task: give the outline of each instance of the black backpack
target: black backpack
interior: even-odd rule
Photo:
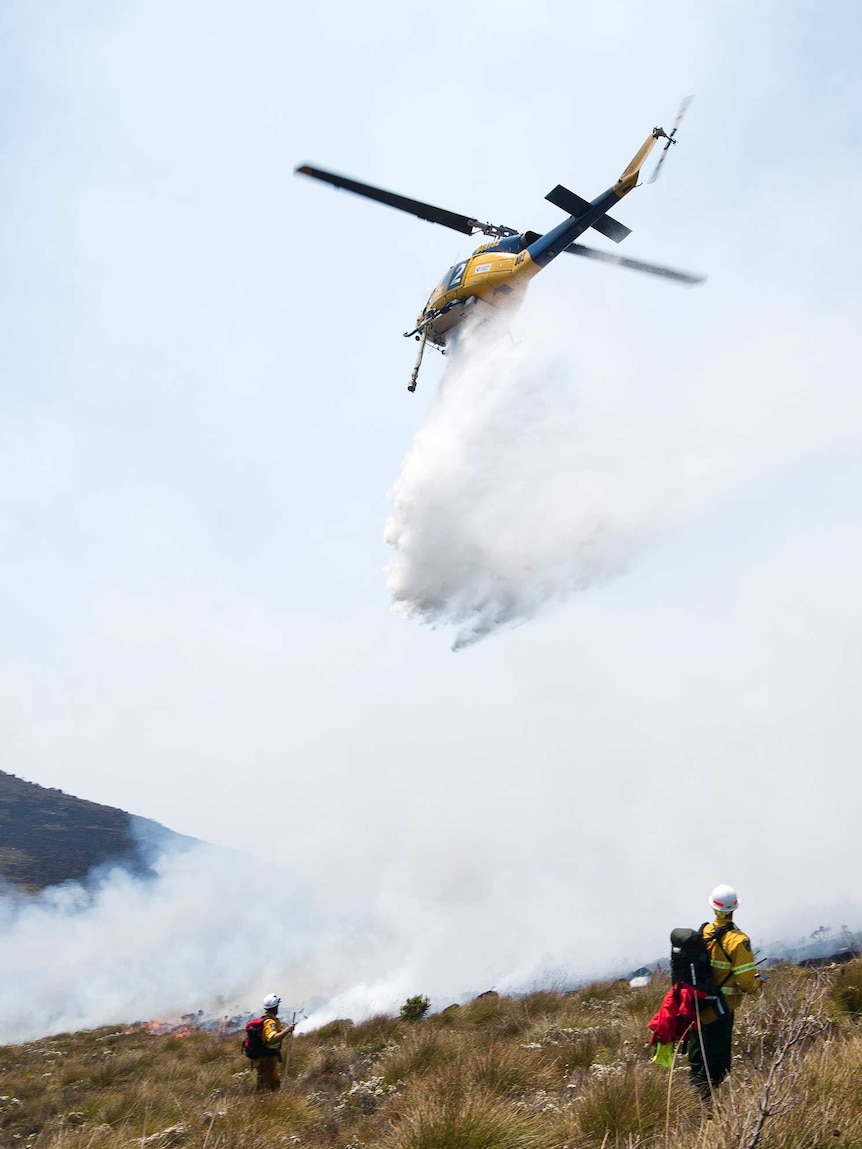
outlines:
[[[703,931],[707,923],[703,923],[698,930],[687,928],[676,928],[670,933],[671,949],[671,978],[674,986],[684,983],[703,992],[709,998],[719,1014],[724,1014],[727,1008],[722,998],[721,987],[716,981]],[[722,950],[721,937],[730,929],[734,928],[732,923],[727,923],[716,930],[712,936]]]

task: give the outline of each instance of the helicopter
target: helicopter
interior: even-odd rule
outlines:
[[[446,354],[447,343],[467,320],[480,315],[484,318],[521,305],[528,283],[559,254],[570,253],[689,285],[704,282],[705,276],[615,255],[575,241],[590,228],[618,244],[630,234],[630,229],[607,213],[637,185],[643,165],[660,139],[666,142],[649,183],[656,180],[668,149],[677,142],[676,133],[690,98],[684,101],[671,132],[655,126],[613,186],[589,202],[562,185],[557,185],[544,198],[567,213],[567,218],[545,234],[490,224],[307,164],[296,167],[294,172],[365,197],[467,235],[480,232],[491,239],[449,269],[431,293],[412,330],[404,333],[405,338],[413,337],[421,344],[407,390],[414,393],[424,353],[428,343]]]

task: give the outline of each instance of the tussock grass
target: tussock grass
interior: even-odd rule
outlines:
[[[463,1088],[457,1091],[447,1090],[441,1094],[432,1090],[417,1096],[413,1104],[401,1115],[401,1119],[387,1131],[380,1143],[381,1149],[535,1149],[552,1144],[542,1138],[546,1131],[537,1116],[514,1109],[497,1097],[480,1090]]]
[[[680,1057],[672,1075],[651,1064],[646,1023],[666,991],[666,978],[640,990],[612,981],[566,993],[541,990],[518,999],[490,994],[414,1023],[380,1015],[357,1025],[345,1018],[292,1042],[289,1079],[279,1094],[259,1096],[238,1037],[196,1032],[184,1037],[155,1037],[139,1029],[71,1034],[0,1049],[0,1149],[495,1149],[821,1149],[828,1145],[862,1148],[862,961],[825,971],[777,968],[763,996],[746,1004],[737,1016],[734,1070],[709,1117],[689,1083],[686,1062]]]
[[[435,1067],[458,1060],[459,1051],[470,1038],[417,1025],[411,1026],[411,1032],[399,1043],[394,1043],[382,1054],[377,1064],[377,1070],[387,1084],[394,1084],[424,1073]]]
[[[389,1043],[404,1035],[406,1026],[402,1020],[384,1015],[376,1015],[347,1031],[344,1040],[348,1045],[364,1049],[375,1048],[382,1049]]]
[[[481,995],[461,1008],[459,1019],[459,1025],[466,1028],[479,1028],[485,1033],[500,1037],[515,1037],[530,1025],[529,1017],[519,1001],[491,992]]]
[[[625,1145],[631,1139],[651,1140],[665,1128],[668,1097],[666,1076],[658,1074],[651,1065],[602,1066],[598,1064],[591,1070],[591,1080],[585,1083],[575,1106],[575,1126],[586,1139],[601,1141],[606,1137],[609,1146]],[[678,1089],[671,1097],[673,1108],[673,1124],[677,1127],[683,1117],[700,1112],[700,1104],[690,1090]]]
[[[854,961],[841,967],[834,984],[831,995],[831,1000],[838,1012],[857,1014],[862,1013],[862,962]]]
[[[305,1070],[300,1079],[307,1090],[316,1092],[339,1091],[344,1082],[355,1076],[355,1054],[346,1044],[331,1045],[323,1044],[313,1050]],[[291,1066],[294,1067],[293,1054],[291,1054]],[[296,1040],[293,1047],[299,1046],[300,1042]]]
[[[338,1019],[326,1024],[317,1031],[319,1039],[323,1041],[338,1041],[345,1042],[355,1027],[353,1021],[349,1019]]]
[[[469,1053],[453,1065],[453,1069],[464,1082],[473,1087],[484,1090],[488,1093],[512,1097],[522,1097],[533,1093],[553,1090],[559,1085],[563,1074],[558,1053],[549,1058],[541,1051],[498,1040],[490,1044],[477,1043]]]

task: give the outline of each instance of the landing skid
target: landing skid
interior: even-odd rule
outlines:
[[[415,392],[418,380],[418,376],[424,353],[428,337],[428,326],[427,323],[424,327],[421,337],[417,336],[420,340],[420,345],[413,371],[407,388],[410,393]]]
[[[427,343],[437,349],[445,356],[447,352],[444,340],[457,333],[467,323],[477,322],[481,325],[500,313],[497,308],[471,295],[467,300],[453,300],[443,307],[426,315],[414,330],[403,333],[405,338],[415,337],[421,344],[407,390],[415,393],[418,380],[418,375]]]
[[[405,338],[414,337],[419,341],[420,345],[413,371],[407,388],[410,393],[415,392],[417,385],[419,372],[426,346],[430,340],[432,346],[446,354],[441,337],[435,333],[431,334],[434,323],[460,302],[453,301],[443,308],[433,312],[425,317],[418,327],[412,331],[403,333]]]

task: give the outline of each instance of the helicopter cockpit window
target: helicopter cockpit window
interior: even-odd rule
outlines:
[[[464,261],[454,266],[448,279],[447,290],[451,290],[457,288],[461,284],[468,261]]]
[[[523,237],[519,235],[502,238],[494,247],[494,250],[511,253],[519,253],[525,246]]]

